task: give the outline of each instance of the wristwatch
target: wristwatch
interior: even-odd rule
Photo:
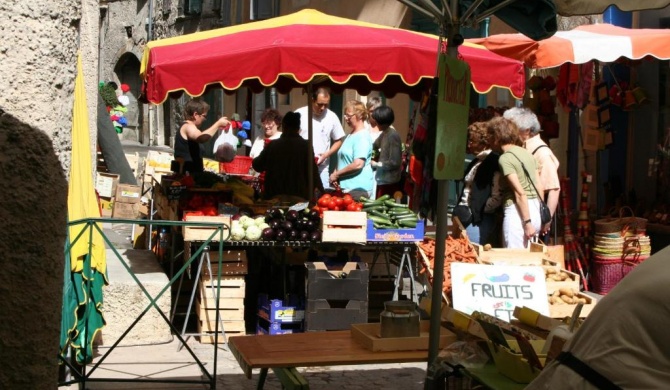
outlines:
[[[524,227],[527,223],[528,224],[532,222],[531,219],[526,219],[528,220],[523,221]]]

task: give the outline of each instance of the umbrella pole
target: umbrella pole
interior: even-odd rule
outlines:
[[[314,186],[313,179],[313,165],[314,158],[313,145],[313,125],[312,121],[313,115],[313,89],[311,84],[307,84],[307,108],[308,116],[307,120],[308,124],[308,153],[307,158],[308,178],[307,185],[308,187],[306,192],[308,195],[308,202],[312,198]]]
[[[428,365],[426,379],[424,383],[424,389],[428,390],[434,388],[435,384],[436,376],[438,365],[436,361],[439,350],[439,342],[441,322],[442,300],[442,287],[444,276],[445,247],[448,230],[448,215],[447,210],[448,198],[449,180],[437,180],[438,191],[437,202],[435,248],[433,286],[431,298],[430,326],[429,337]],[[447,29],[446,38],[452,38],[459,33],[459,24],[450,19],[445,21]],[[452,46],[453,39],[448,39],[447,56],[457,57],[458,53],[456,46]],[[456,15],[457,10],[455,1],[452,5],[452,15]],[[437,95],[439,91],[431,91],[431,93]],[[440,51],[438,50],[438,58]]]

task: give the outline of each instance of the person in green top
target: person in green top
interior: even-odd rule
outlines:
[[[534,238],[541,229],[540,204],[535,187],[542,194],[541,185],[537,176],[536,164],[532,155],[522,147],[517,126],[511,120],[501,117],[496,117],[488,122],[487,129],[493,149],[501,153],[498,163],[504,180],[501,181],[503,196],[504,215],[502,228],[503,236],[503,247],[508,248],[526,248],[530,240]]]

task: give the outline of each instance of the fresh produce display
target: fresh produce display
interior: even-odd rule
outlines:
[[[263,230],[270,226],[266,223],[265,218],[261,216],[254,218],[247,215],[240,215],[235,217],[234,217],[231,223],[231,240],[236,241],[255,241],[260,240]]]
[[[366,211],[368,219],[372,220],[375,229],[392,229],[415,228],[419,220],[418,216],[405,204],[398,203],[388,195],[384,195],[374,200],[370,200],[363,197],[360,198],[362,206],[361,211]]]
[[[580,292],[578,290],[571,288],[560,288],[548,297],[549,305],[579,304],[578,303],[586,304],[588,303],[587,299],[579,295]]]
[[[451,264],[454,262],[473,263],[477,263],[477,255],[474,248],[467,238],[455,238],[448,236],[445,242],[445,249],[444,276],[442,290],[450,300],[452,291],[451,270]],[[435,239],[425,238],[422,242],[418,244],[419,248],[419,258],[423,259],[420,273],[428,273],[429,283],[433,283],[435,248]]]
[[[215,192],[213,193],[209,193],[189,192],[180,202],[180,206],[181,210],[184,210],[183,217],[191,215],[208,216],[215,216],[219,215],[218,210],[218,204],[226,201],[225,196],[220,193]]]
[[[356,202],[350,194],[344,194],[341,196],[329,194],[324,194],[317,200],[317,204],[312,208],[322,215],[322,211],[361,211],[363,207],[363,203]]]
[[[319,211],[306,208],[302,211],[290,210],[286,211],[280,208],[269,208],[264,217],[257,217],[263,219],[268,226],[263,229],[261,233],[261,239],[267,241],[306,241],[317,242],[321,240],[321,232],[320,228],[321,222],[321,218]]]

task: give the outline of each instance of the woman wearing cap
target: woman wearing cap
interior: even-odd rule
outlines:
[[[180,161],[183,165],[180,169],[181,172],[203,172],[203,161],[200,149],[200,144],[207,142],[214,136],[220,127],[225,127],[231,125],[226,117],[219,118],[212,126],[202,132],[199,128],[206,119],[209,109],[209,105],[204,101],[198,98],[195,98],[186,103],[184,110],[185,121],[177,133],[175,138],[174,155],[175,160]]]
[[[281,127],[282,116],[276,109],[268,108],[263,113],[261,116],[261,122],[264,129],[264,133],[256,137],[252,145],[249,155],[252,158],[257,157],[268,143],[279,138],[283,134],[279,130]]]

